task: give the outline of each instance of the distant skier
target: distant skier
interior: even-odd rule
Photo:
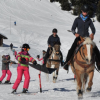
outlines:
[[[10,82],[11,76],[12,74],[10,70],[9,69],[10,57],[7,53],[6,55],[3,55],[2,58],[2,76],[0,78],[0,83],[2,83],[2,81],[6,76],[7,73],[8,75],[8,76],[5,82],[7,84],[11,83]]]
[[[12,51],[13,48],[13,44],[11,42],[10,47]]]
[[[16,20],[14,23],[15,27],[16,25]]]
[[[46,51],[45,50],[41,51],[43,52],[43,57],[41,59],[39,55],[37,55],[37,57],[38,61],[42,61],[42,64],[44,64],[44,58],[46,54]]]
[[[17,74],[17,78],[12,88],[13,88],[12,94],[13,93],[15,93],[22,79],[22,75],[24,74],[25,79],[22,93],[27,93],[29,85],[30,79],[29,70],[28,63],[31,62],[35,65],[37,64],[37,61],[33,58],[32,58],[28,52],[30,48],[28,44],[23,44],[22,49],[22,51],[17,54],[16,59],[17,59],[19,63],[18,62],[17,72],[18,76]]]

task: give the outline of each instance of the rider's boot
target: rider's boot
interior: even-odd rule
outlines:
[[[61,51],[60,50],[61,59],[60,57],[61,62],[61,66],[64,66],[63,56]]]
[[[49,55],[50,50],[49,46],[46,53],[46,54],[44,58],[44,64],[42,65],[46,65],[47,59],[49,58],[50,54]]]

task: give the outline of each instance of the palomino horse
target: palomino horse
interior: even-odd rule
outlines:
[[[71,68],[76,77],[77,87],[78,96],[81,97],[83,96],[83,92],[85,92],[85,87],[87,80],[88,76],[89,78],[88,86],[86,90],[89,92],[90,92],[92,88],[93,82],[92,82],[94,74],[95,62],[95,57],[93,51],[94,46],[95,48],[95,44],[89,37],[85,37],[87,38],[84,38],[84,41],[81,45],[77,52],[74,56],[70,64],[71,66]]]
[[[57,70],[53,72],[53,82],[55,83],[57,79],[58,75],[59,68],[60,64],[60,57],[61,59],[60,52],[60,44],[55,44],[53,48],[53,50],[46,64],[46,67],[49,68],[57,68]],[[48,78],[49,78],[48,74],[47,77]]]

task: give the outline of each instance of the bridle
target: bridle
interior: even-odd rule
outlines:
[[[80,61],[77,59],[77,54],[75,54],[75,60],[77,64],[80,65],[81,67],[83,67],[83,68],[87,68],[94,64],[95,60],[94,60],[95,58],[93,59],[91,64],[88,64],[86,63],[87,62],[85,57],[84,51],[83,50],[84,50],[84,47],[82,47],[83,45],[81,45],[80,49],[79,49],[79,52],[82,59],[83,59],[83,61]],[[82,48],[82,51],[80,50]],[[83,62],[84,61],[84,62]]]
[[[53,49],[51,56],[51,60],[50,58],[49,61],[61,62],[61,60],[56,60],[53,58],[53,54],[60,57],[60,50],[58,51],[57,52],[54,46]],[[58,52],[58,56],[57,54]]]

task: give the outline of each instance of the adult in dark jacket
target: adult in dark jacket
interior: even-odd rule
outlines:
[[[89,9],[89,6],[87,5],[83,5],[81,11],[82,9],[82,14],[80,14],[80,16],[76,18],[73,24],[72,28],[72,32],[76,37],[73,44],[72,45],[70,49],[66,58],[66,60],[64,64],[64,69],[67,70],[68,70],[68,65],[69,67],[68,62],[71,58],[77,46],[77,42],[80,41],[80,36],[83,37],[89,37],[93,40],[94,39],[95,29],[95,28],[92,21],[89,17],[88,13]],[[94,51],[98,60],[100,61],[100,54],[98,49],[97,46],[95,46]],[[90,29],[91,27],[92,32],[89,36],[89,34],[88,30],[90,26]],[[77,32],[75,31],[77,27],[78,31]],[[97,64],[98,62],[98,66],[100,69],[98,61]]]
[[[44,58],[44,66],[46,64],[46,60],[49,58],[50,54],[49,55],[50,48],[52,51],[52,47],[56,44],[54,43],[59,43],[61,45],[60,39],[58,35],[57,34],[58,30],[57,32],[57,29],[54,28],[52,31],[53,34],[49,37],[47,43],[48,43],[48,47],[47,52]],[[61,66],[63,66],[63,56],[60,50],[61,60]]]
[[[11,76],[12,74],[10,70],[9,69],[10,57],[9,55],[3,55],[2,58],[2,76],[0,78],[0,84],[5,77],[7,73],[8,75],[8,76],[5,82],[6,83],[10,83]]]

